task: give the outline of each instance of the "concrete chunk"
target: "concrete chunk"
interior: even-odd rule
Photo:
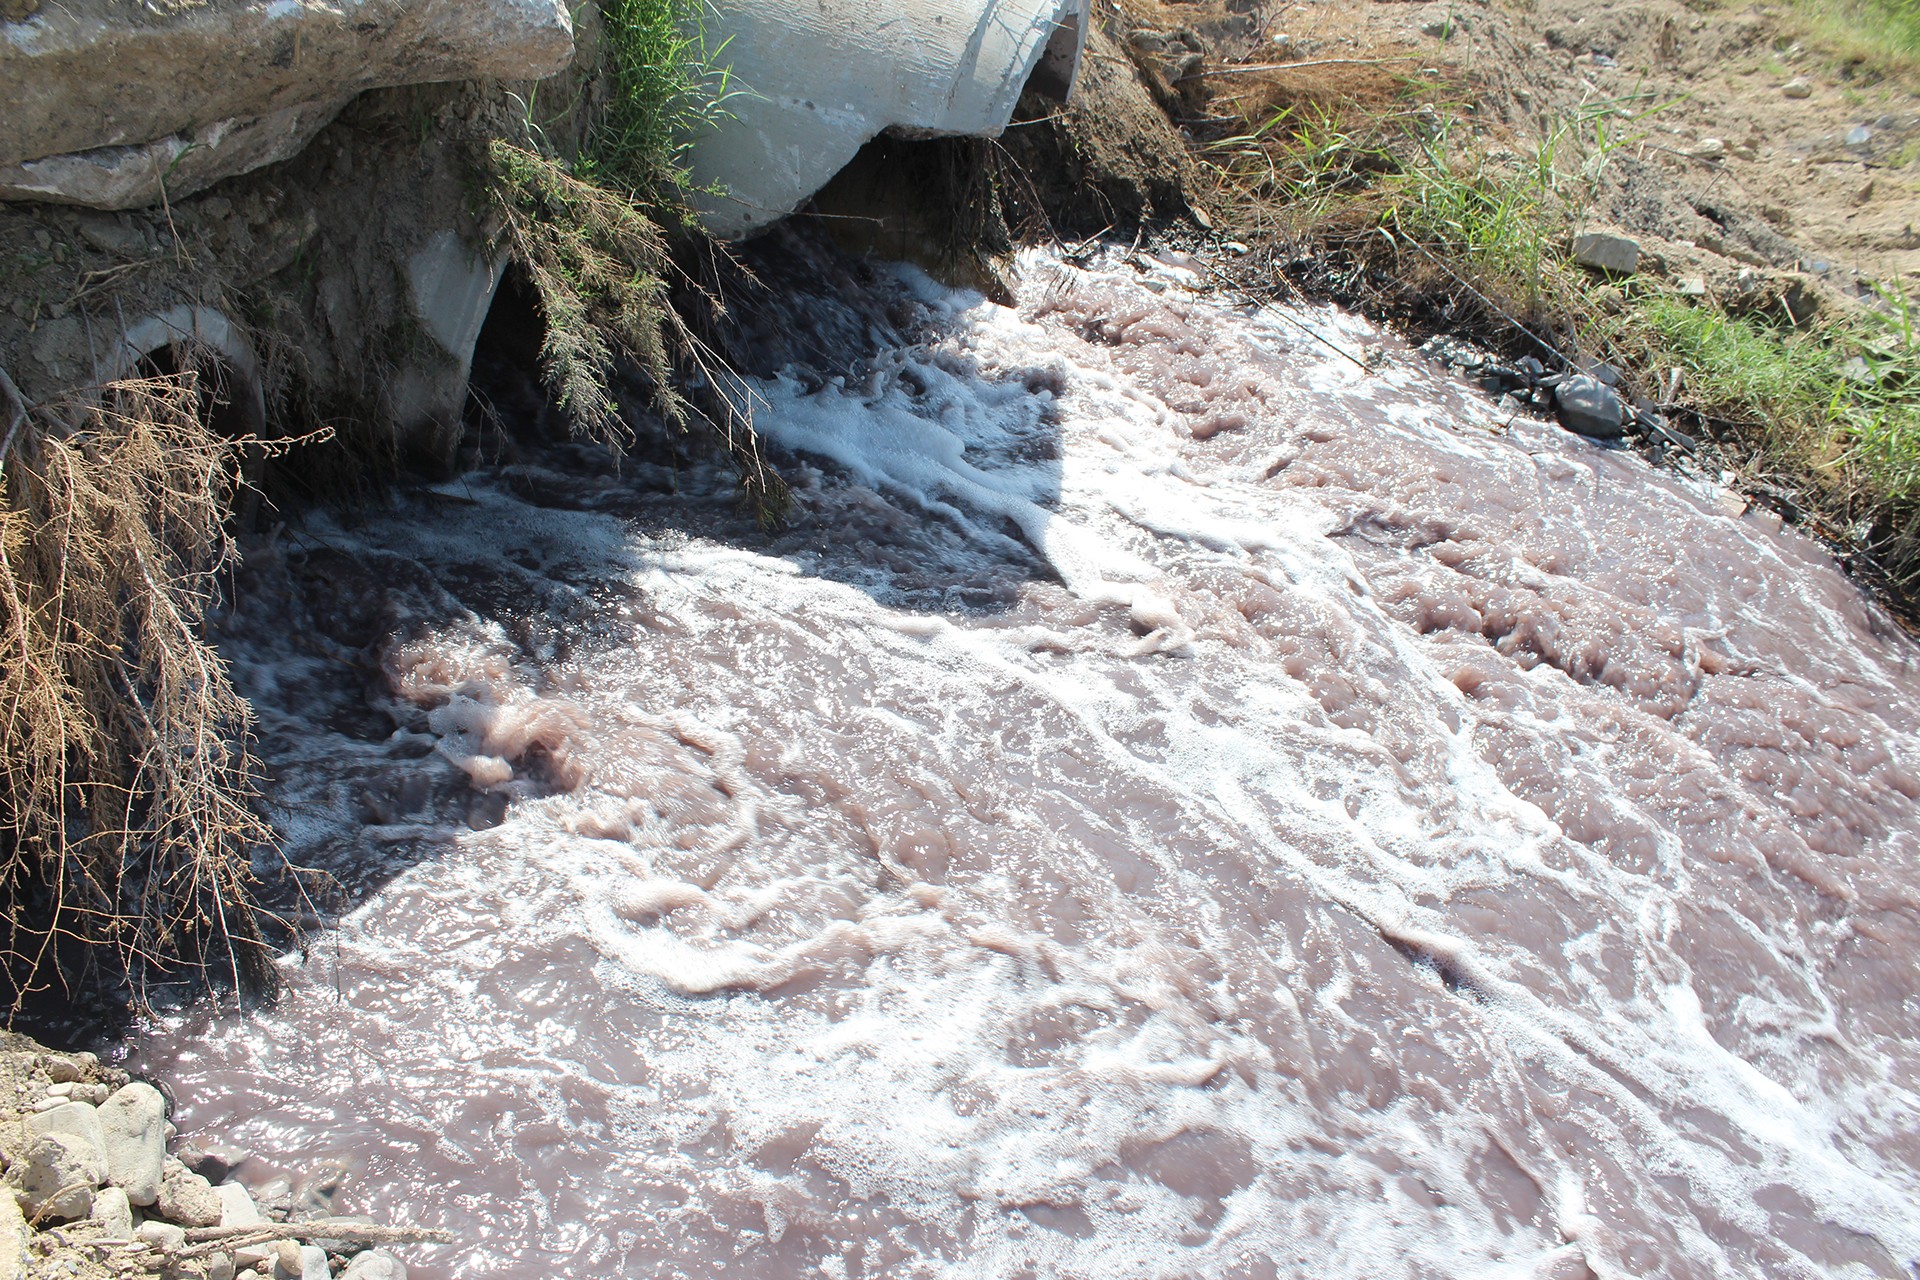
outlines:
[[[1588,268],[1616,275],[1630,275],[1638,269],[1641,253],[1639,243],[1627,237],[1608,232],[1587,232],[1574,237],[1572,244],[1572,255],[1575,262]]]

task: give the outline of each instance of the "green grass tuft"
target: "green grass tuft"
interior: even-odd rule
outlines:
[[[724,45],[710,47],[705,28],[708,0],[599,0],[604,25],[602,82],[606,91],[605,106],[591,125],[576,172],[585,181],[626,192],[647,201],[692,192],[686,157],[695,137],[727,117],[725,102],[737,92],[723,63]]]
[[[1790,24],[1810,43],[1844,60],[1877,71],[1909,78],[1920,73],[1920,0],[1792,0]]]

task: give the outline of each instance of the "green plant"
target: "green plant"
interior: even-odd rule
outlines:
[[[487,146],[487,171],[509,249],[528,274],[547,322],[541,362],[548,387],[577,432],[618,452],[632,439],[609,390],[617,356],[631,360],[651,379],[661,413],[673,424],[684,420],[684,405],[674,388],[666,334],[677,322],[665,300],[666,243],[660,229],[629,196],[574,176],[559,160],[497,138]]]
[[[723,60],[725,42],[710,48],[706,32],[707,0],[599,0],[604,27],[603,54],[604,105],[590,123],[577,172],[585,182],[620,189],[648,201],[661,192],[691,193],[693,186],[687,167],[688,151],[695,137],[727,117],[726,104],[738,91]]]

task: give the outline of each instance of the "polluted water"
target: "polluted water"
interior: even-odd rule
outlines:
[[[314,514],[253,549],[218,642],[259,713],[267,808],[294,861],[331,874],[338,897],[282,965],[283,995],[258,1011],[188,1010],[142,1029],[131,1059],[177,1087],[182,1136],[261,1152],[241,1176],[339,1184],[334,1209],[448,1229],[454,1243],[406,1250],[413,1277],[982,1277],[1240,1280],[1269,1277],[1910,1277],[1920,1250],[1920,653],[1810,540],[1712,487],[1499,406],[1391,334],[1331,307],[1258,304],[1215,291],[1177,254],[1020,257],[1008,303],[941,286],[909,266],[870,269],[865,303],[816,299],[778,328],[847,335],[838,360],[774,357],[733,389],[794,492],[785,524],[759,528],[724,461],[607,460],[571,444],[520,448],[354,519]]]

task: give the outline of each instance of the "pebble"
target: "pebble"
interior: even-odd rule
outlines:
[[[352,1258],[342,1274],[341,1280],[406,1280],[407,1274],[406,1268],[396,1256],[384,1250],[372,1249],[361,1253]]]
[[[206,1280],[235,1280],[235,1266],[232,1257],[221,1251],[208,1256]]]
[[[1782,94],[1789,99],[1805,99],[1810,97],[1812,92],[1811,83],[1804,77],[1796,77],[1782,86]]]
[[[75,1082],[69,1081],[54,1083],[46,1090],[48,1098],[55,1098],[66,1099],[72,1097]]]
[[[1727,151],[1727,146],[1723,139],[1712,137],[1701,139],[1692,154],[1697,158],[1713,160],[1724,158]]]
[[[123,1189],[110,1186],[97,1191],[89,1215],[90,1219],[100,1224],[109,1239],[125,1240],[134,1238],[134,1229],[131,1206]]]
[[[83,1072],[82,1063],[75,1058],[62,1055],[45,1055],[40,1063],[54,1084],[69,1083],[79,1080]]]
[[[1856,125],[1849,129],[1845,135],[1844,140],[1845,145],[1852,147],[1864,146],[1871,142],[1874,135],[1872,129],[1865,125]]]
[[[218,1225],[222,1227],[251,1226],[260,1225],[266,1221],[246,1188],[238,1183],[224,1183],[212,1188],[221,1203],[221,1213]]]
[[[178,1250],[186,1245],[186,1232],[182,1227],[163,1222],[150,1220],[141,1224],[136,1231],[137,1238],[168,1250]]]

